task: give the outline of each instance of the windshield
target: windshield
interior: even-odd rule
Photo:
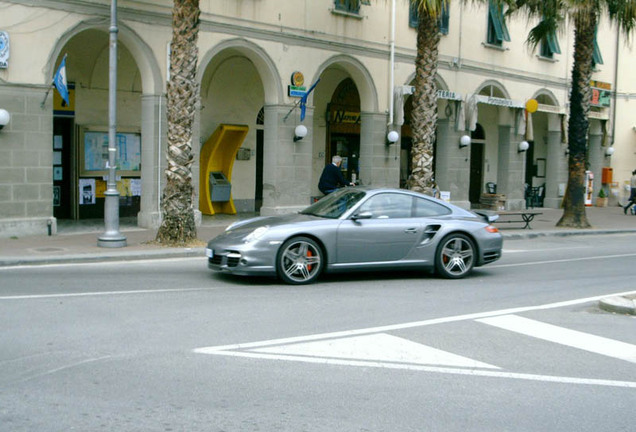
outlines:
[[[347,189],[341,189],[333,193],[328,195],[302,211],[299,213],[328,218],[338,218],[354,206],[365,196],[365,192],[358,190],[345,188]]]

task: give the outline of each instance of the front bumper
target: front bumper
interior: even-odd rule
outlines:
[[[220,245],[213,245],[209,244],[205,251],[208,263],[208,268],[215,271],[239,275],[275,275],[274,257],[277,251],[250,248],[242,248],[224,247]]]

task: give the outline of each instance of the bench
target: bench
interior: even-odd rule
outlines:
[[[531,229],[530,224],[534,217],[543,213],[529,210],[520,210],[518,211],[503,211],[497,212],[500,218],[493,222],[496,223],[523,223],[525,224],[522,229]],[[506,220],[500,220],[503,216]]]

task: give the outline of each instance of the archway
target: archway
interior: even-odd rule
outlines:
[[[59,46],[56,67],[61,62],[63,55],[67,55],[66,68],[70,97],[69,106],[64,105],[57,91],[53,91],[53,188],[54,192],[53,215],[60,219],[77,219],[100,218],[104,217],[104,199],[107,152],[108,142],[109,40],[106,29],[80,26],[75,34],[66,34],[64,46]],[[120,216],[136,217],[140,210],[141,194],[142,155],[141,120],[142,78],[135,58],[125,43],[118,43],[118,84],[117,88],[118,174],[121,178],[117,185],[121,195],[120,206]]]
[[[280,82],[277,86],[274,80],[275,69],[267,57],[253,46],[245,41],[233,40],[224,42],[205,55],[199,74],[201,82],[201,106],[199,131],[202,143],[206,141],[220,124],[234,124],[247,125],[249,129],[242,145],[237,154],[232,173],[232,199],[238,213],[248,213],[259,211],[263,203],[263,161],[268,151],[265,136],[269,132],[265,122],[266,100],[273,104],[278,103]],[[204,185],[199,185],[200,192]]]

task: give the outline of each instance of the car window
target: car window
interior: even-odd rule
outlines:
[[[423,217],[440,216],[450,214],[451,210],[445,206],[432,200],[428,200],[424,198],[420,198],[414,197],[414,213],[415,217]]]
[[[411,217],[412,209],[412,197],[409,195],[393,193],[383,193],[374,196],[364,203],[362,205],[359,210],[361,212],[369,212],[372,214],[372,218],[407,218]]]
[[[342,189],[326,196],[299,213],[328,218],[337,218],[355,205],[365,196],[364,192],[351,188],[352,189],[346,188],[347,189]]]

